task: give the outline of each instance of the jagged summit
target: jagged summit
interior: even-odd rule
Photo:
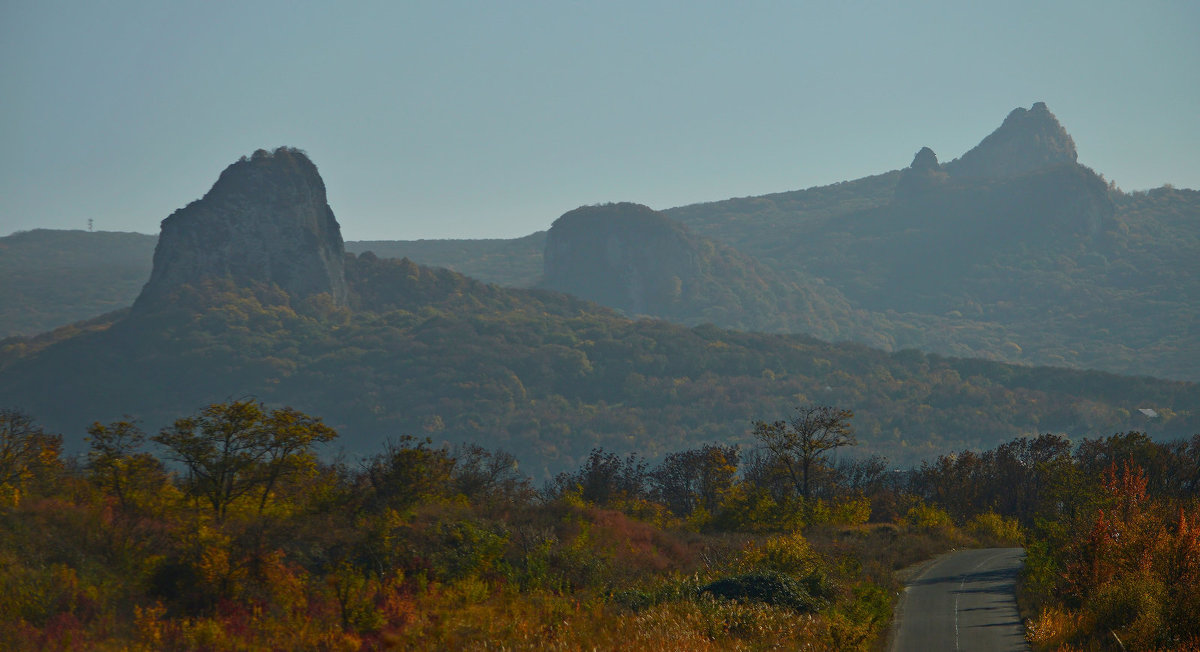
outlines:
[[[1078,159],[1074,141],[1043,102],[1036,102],[1030,109],[1016,108],[1007,116],[1002,125],[961,157],[946,164],[944,168],[953,178],[1004,178],[1065,163],[1072,164]]]
[[[337,304],[345,304],[347,295],[344,267],[344,245],[336,219],[326,200],[326,188],[313,162],[299,149],[281,147],[272,152],[261,149],[227,167],[207,194],[163,220],[155,253],[152,274],[135,304],[135,309],[156,303],[180,286],[225,277],[241,283],[274,283],[297,299],[328,292]]]

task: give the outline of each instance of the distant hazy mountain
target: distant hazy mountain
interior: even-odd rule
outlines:
[[[888,318],[876,341],[890,348],[916,347],[939,352],[1041,364],[1055,364],[1192,379],[1200,378],[1200,339],[1194,336],[1195,323],[1200,323],[1200,192],[1165,188],[1145,193],[1124,194],[1075,161],[1074,142],[1046,107],[1039,103],[1029,110],[1016,109],[998,130],[956,161],[940,166],[931,150],[921,150],[908,170],[808,191],[690,206],[663,212],[702,235],[730,243],[779,271],[818,276],[848,297],[854,306]]]
[[[584,207],[568,212],[554,222],[546,237],[542,286],[616,308],[631,316],[647,315],[689,325],[709,323],[727,328],[772,332],[800,332],[831,340],[845,335],[842,329],[855,320],[854,310],[840,293],[811,278],[797,284],[732,248],[692,234],[686,227],[643,205],[623,203]]]
[[[539,476],[575,465],[594,446],[656,454],[714,441],[745,442],[750,420],[783,418],[797,403],[829,403],[853,410],[861,451],[887,454],[899,464],[958,447],[987,447],[1024,433],[1055,431],[1081,436],[1138,428],[1160,437],[1185,436],[1200,429],[1200,386],[1190,383],[946,358],[909,351],[891,354],[854,344],[831,344],[805,336],[766,335],[627,318],[591,302],[547,290],[506,289],[408,261],[344,254],[336,223],[315,189],[316,169],[300,152],[284,150],[258,157],[257,166],[231,165],[199,209],[180,211],[163,227],[187,233],[158,256],[151,277],[170,284],[148,284],[133,308],[32,338],[8,342],[0,351],[0,406],[25,409],[78,451],[86,424],[131,415],[151,431],[210,402],[249,395],[321,416],[340,430],[350,451],[376,451],[386,437],[422,433],[443,441],[475,441],[512,450]],[[664,254],[666,271],[680,273],[697,256],[692,282],[704,274],[706,245],[642,206],[589,208],[554,227],[548,239],[552,252],[563,245],[558,228],[591,228],[575,219],[594,213],[644,229],[648,219],[661,231],[651,245],[683,248]],[[324,269],[320,278],[284,289],[299,270]],[[326,277],[345,280],[344,302],[335,288],[313,293],[311,282],[326,286]],[[236,207],[221,199],[228,183],[246,189]],[[640,263],[617,251],[615,272]],[[286,251],[294,257],[284,264],[266,266]],[[1138,409],[1153,408],[1159,416],[1151,421]],[[311,206],[316,213],[278,209]],[[179,268],[177,260],[203,262]]]
[[[712,248],[691,295],[674,299],[637,306],[618,300],[629,271],[597,266],[594,279],[612,281],[614,287],[566,288],[626,311],[692,324],[707,321],[732,328],[803,332],[833,339],[850,339],[891,350],[916,348],[948,355],[971,356],[1031,364],[1049,364],[1200,380],[1200,340],[1194,332],[1200,313],[1200,192],[1168,188],[1124,194],[1077,161],[1074,141],[1044,104],[1012,111],[999,128],[957,159],[941,165],[932,149],[922,148],[909,168],[823,187],[660,210],[659,216],[684,226],[688,241]],[[0,238],[0,274],[14,282],[0,285],[11,299],[0,312],[0,334],[30,334],[131,303],[137,290],[135,263],[149,276],[149,249],[110,255],[101,234],[38,232]],[[484,281],[529,288],[542,281],[547,234],[541,232],[513,240],[442,240],[347,242],[347,250],[447,267]],[[81,246],[79,238],[88,235],[98,267],[87,273],[69,273],[48,263]],[[110,282],[118,272],[102,268],[104,259],[124,267],[123,282]],[[575,274],[587,274],[583,257],[572,263]]]
[[[533,287],[541,280],[546,231],[540,231],[530,235],[514,239],[441,239],[406,241],[384,240],[346,242],[346,251],[359,254],[369,251],[382,258],[407,258],[421,264],[446,268],[485,282],[512,287]]]
[[[133,233],[44,230],[39,229],[0,237],[0,338],[15,335],[31,335],[130,306],[149,276],[157,236]]]

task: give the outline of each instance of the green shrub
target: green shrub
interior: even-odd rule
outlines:
[[[701,587],[701,591],[729,600],[762,602],[770,605],[787,607],[803,612],[817,611],[828,604],[824,598],[810,593],[808,584],[778,572],[766,572],[723,578]]]
[[[1111,580],[1100,587],[1089,601],[1088,607],[1096,615],[1096,626],[1116,632],[1128,649],[1156,649],[1166,631],[1166,613],[1167,593],[1166,588],[1161,582],[1149,577],[1134,576]]]
[[[797,530],[804,526],[805,522],[803,505],[799,500],[778,502],[764,489],[743,482],[736,485],[726,493],[712,521],[713,526],[717,529],[725,531],[752,532],[783,532]]]

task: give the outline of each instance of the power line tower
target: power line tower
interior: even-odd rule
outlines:
[[[93,231],[93,220],[94,219],[90,218],[87,221],[88,229],[89,233]]]

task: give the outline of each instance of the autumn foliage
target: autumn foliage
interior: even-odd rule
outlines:
[[[1128,649],[1195,649],[1200,642],[1200,518],[1200,506],[1195,499],[1182,503],[1148,495],[1146,471],[1132,463],[1113,464],[1103,474],[1099,496],[1100,502],[1087,532],[1057,553],[1045,552],[1064,568],[1058,585],[1064,589],[1065,600],[1045,606],[1031,629],[1031,640],[1046,646],[1118,641]]]
[[[956,546],[1031,543],[1027,593],[1042,589],[1031,634],[1042,645],[1084,645],[1112,632],[1135,645],[1169,647],[1197,640],[1200,519],[1195,502],[1166,492],[1135,465],[1111,465],[1094,480],[1081,470],[1087,464],[1057,446],[1019,444],[901,474],[876,458],[813,461],[807,495],[766,451],[716,444],[668,455],[656,464],[636,455],[618,456],[598,448],[576,469],[536,489],[509,454],[472,445],[449,447],[425,438],[399,436],[368,457],[350,463],[317,450],[337,434],[314,417],[245,399],[207,406],[149,438],[130,420],[91,426],[87,455],[65,458],[55,438],[19,412],[4,412],[4,449],[34,453],[13,456],[0,511],[0,639],[13,649],[209,649],[764,649],[769,648],[872,649],[886,630],[897,589],[894,570]],[[1023,456],[1044,466],[1039,490],[1018,500],[984,481],[974,507],[950,500],[940,486],[960,482],[959,463],[969,463],[978,478],[999,477]],[[1185,460],[1186,446],[1158,460]]]

